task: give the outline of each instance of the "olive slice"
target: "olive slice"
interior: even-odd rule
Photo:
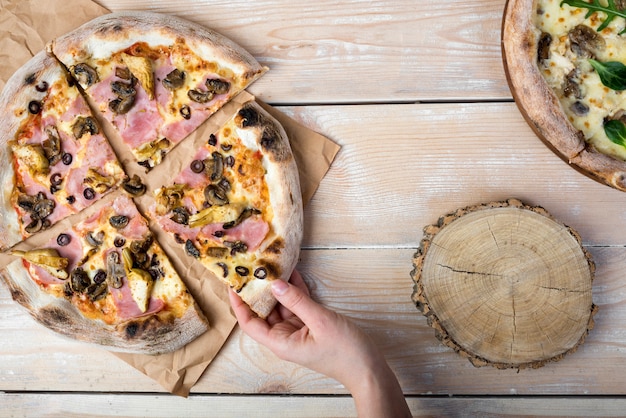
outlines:
[[[37,114],[41,112],[41,110],[42,106],[40,102],[36,101],[30,101],[28,105],[28,109],[31,114]]]
[[[205,166],[203,161],[201,160],[194,160],[190,165],[190,169],[195,173],[200,173],[204,170]]]
[[[57,238],[57,244],[60,246],[68,246],[71,241],[71,237],[69,234],[63,233],[61,234],[59,234]]]
[[[258,279],[263,280],[267,278],[267,271],[265,267],[258,267],[254,272],[254,277]]]

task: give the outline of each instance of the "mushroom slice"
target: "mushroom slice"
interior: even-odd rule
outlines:
[[[49,162],[44,150],[40,144],[27,144],[23,145],[15,144],[11,147],[13,153],[23,166],[27,167],[31,174],[38,174],[47,175],[49,171]]]
[[[197,103],[202,103],[200,104],[206,103],[212,100],[215,94],[209,91],[202,91],[195,89],[193,89],[188,91],[188,97],[193,101]]]
[[[139,176],[135,174],[132,178],[127,178],[122,182],[122,186],[125,191],[132,196],[140,196],[144,194],[146,190],[146,187]]]
[[[47,135],[47,139],[42,142],[42,147],[45,155],[49,162],[51,166],[56,164],[62,159],[61,140],[57,129],[54,125],[49,125],[44,129]]]
[[[79,83],[82,87],[87,88],[99,81],[99,78],[96,70],[87,64],[84,63],[80,63],[70,67],[70,72],[73,76]]]
[[[97,170],[93,168],[89,168],[84,180],[83,183],[93,188],[96,192],[100,193],[104,193],[116,184],[116,179],[112,176],[104,176],[100,174]]]
[[[213,184],[209,184],[204,190],[204,196],[206,200],[210,205],[221,206],[225,205],[229,203],[228,197],[227,197],[225,192],[219,187]]]
[[[205,83],[206,86],[209,91],[215,94],[224,94],[228,92],[230,88],[230,83],[226,81],[218,79],[207,79]]]
[[[80,139],[84,134],[88,133],[92,135],[99,133],[99,129],[94,118],[90,116],[84,117],[79,115],[76,120],[72,126],[72,132],[75,138],[76,139]]]
[[[107,256],[106,260],[106,264],[107,274],[106,279],[109,285],[117,289],[121,288],[123,284],[123,278],[125,275],[124,267],[121,262],[119,254],[117,251],[111,251]]]
[[[42,268],[55,277],[65,281],[69,277],[66,269],[69,263],[68,259],[60,256],[60,255],[56,249],[48,248],[40,249],[26,251],[14,250],[10,254],[22,257],[23,259]]]
[[[154,99],[154,76],[151,62],[147,57],[134,56],[123,53],[121,55],[123,63],[126,65],[132,74],[139,82],[147,93],[150,100]]]
[[[174,70],[167,74],[167,75],[162,81],[163,86],[167,89],[173,91],[181,88],[184,84],[186,76],[185,72],[178,69],[174,69]]]

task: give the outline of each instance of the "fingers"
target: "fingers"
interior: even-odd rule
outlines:
[[[260,319],[236,293],[231,289],[229,289],[229,297],[231,306],[240,326],[244,332],[257,341],[263,344],[267,340],[270,329],[270,325],[264,320]]]
[[[328,311],[320,305],[311,299],[307,292],[296,285],[285,282],[281,280],[275,280],[271,286],[272,292],[280,304],[286,308],[301,319],[304,323],[309,325],[319,323],[319,319],[327,317]],[[298,277],[301,282],[302,280],[299,274],[294,274],[291,279],[295,279],[298,284]]]
[[[290,283],[297,287],[301,289],[308,295],[310,295],[310,292],[300,273],[296,270],[294,270],[291,275],[290,279]]]

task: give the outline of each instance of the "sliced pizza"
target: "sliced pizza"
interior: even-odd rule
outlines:
[[[172,182],[155,191],[155,202],[149,211],[160,227],[171,234],[189,256],[198,260],[217,277],[240,294],[256,313],[265,318],[276,304],[269,287],[271,280],[288,279],[297,261],[302,235],[302,201],[297,167],[286,135],[282,127],[256,103],[252,101],[243,105],[230,120],[215,133],[210,135]]]
[[[0,172],[0,184],[3,190],[0,196],[0,250],[4,250],[25,238],[46,228],[71,214],[77,213],[120,185],[124,175],[116,156],[102,133],[97,121],[77,87],[68,83],[68,75],[55,59],[41,52],[22,67],[9,79],[0,97],[0,105],[4,110],[0,115],[0,159],[3,168]]]
[[[150,169],[159,163],[164,155],[212,114],[266,71],[249,53],[228,39],[208,29],[177,18],[144,12],[111,13],[91,21],[72,32],[57,39],[49,45],[49,49],[67,68],[93,102],[98,111],[116,128],[125,144],[129,147],[138,163]]]
[[[112,350],[148,354],[157,354],[176,350],[206,331],[208,323],[166,255],[149,230],[147,222],[140,214],[131,199],[121,194],[112,202],[71,228],[53,236],[46,245],[32,250],[12,252],[22,258],[8,265],[1,273],[10,288],[14,299],[26,308],[35,319],[47,327],[61,334],[79,340],[99,344]]]

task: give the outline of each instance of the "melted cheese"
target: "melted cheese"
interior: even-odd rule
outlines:
[[[605,119],[614,117],[617,113],[626,109],[626,94],[620,91],[615,91],[604,86],[586,58],[578,56],[572,51],[568,34],[577,25],[582,24],[596,30],[605,18],[604,14],[595,13],[586,19],[587,9],[575,8],[566,5],[560,6],[561,0],[537,0],[538,13],[535,17],[535,24],[539,31],[549,33],[552,37],[549,58],[539,65],[548,84],[556,93],[566,114],[573,126],[581,131],[588,142],[597,148],[600,152],[626,160],[626,148],[615,144],[609,140],[604,131],[603,124]],[[617,35],[625,26],[624,19],[615,18],[606,29],[598,34],[605,40],[605,47],[597,51],[596,58],[599,62],[618,61],[626,64],[626,36]],[[568,98],[563,92],[566,78],[575,68],[578,73],[576,79],[582,94],[580,99],[571,94]],[[580,117],[571,109],[576,102],[580,102],[589,109],[588,113]]]

